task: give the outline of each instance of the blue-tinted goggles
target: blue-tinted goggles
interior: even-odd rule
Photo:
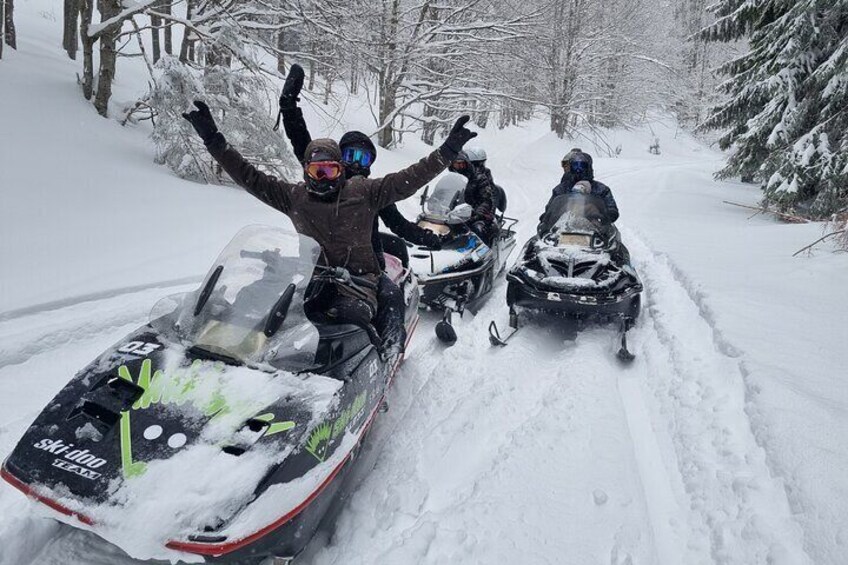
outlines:
[[[570,162],[570,172],[574,174],[585,174],[589,172],[590,166],[589,162],[579,160],[575,160]]]
[[[374,160],[374,157],[372,153],[366,149],[357,147],[346,147],[342,152],[342,159],[345,164],[352,164],[356,163],[362,167],[370,167]]]

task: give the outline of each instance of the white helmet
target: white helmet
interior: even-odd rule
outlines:
[[[486,161],[487,157],[486,151],[481,147],[477,146],[474,146],[463,149],[468,161],[474,163],[483,163]]]

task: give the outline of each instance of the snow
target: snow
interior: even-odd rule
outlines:
[[[489,347],[485,329],[492,318],[506,326],[505,285],[501,279],[482,310],[457,320],[458,344],[445,350],[432,335],[437,316],[424,317],[389,397],[390,412],[378,415],[360,468],[330,536],[322,536],[303,555],[304,563],[436,563],[787,564],[842,565],[848,535],[848,393],[845,383],[848,257],[823,244],[799,258],[791,254],[821,236],[821,224],[786,224],[724,204],[724,199],[753,205],[761,195],[754,187],[711,179],[724,157],[677,128],[672,121],[655,115],[644,128],[560,141],[541,120],[507,130],[484,130],[474,143],[486,148],[495,178],[509,192],[509,215],[520,219],[518,242],[528,239],[560,172],[560,157],[575,145],[595,154],[598,178],[611,186],[621,209],[620,229],[645,286],[643,315],[631,336],[637,360],[625,369],[613,359],[614,332],[593,326],[578,333],[540,322],[528,324],[504,350]],[[0,139],[0,457],[6,456],[37,413],[76,371],[144,322],[159,297],[194,288],[220,250],[243,225],[289,225],[288,220],[237,189],[187,184],[155,164],[147,130],[102,119],[82,100],[74,80],[77,66],[58,52],[59,23],[38,14],[55,8],[46,0],[30,0],[17,6],[20,49],[0,61],[0,124],[14,134]],[[216,492],[203,488],[221,468],[210,451],[185,449],[186,467],[197,470],[176,482],[186,495],[145,508],[149,530],[121,550],[88,533],[57,525],[54,513],[0,483],[0,564],[137,563],[125,555],[158,556],[168,519],[201,520]],[[370,131],[362,98],[351,98],[341,110],[307,105],[306,118],[315,133],[336,137],[351,127]],[[403,148],[381,152],[374,168],[379,175],[417,160],[431,148],[408,135]],[[128,66],[116,88],[127,100],[142,77]],[[245,496],[253,474],[246,470],[232,496]],[[418,213],[416,197],[400,204],[408,218]],[[173,460],[148,477],[171,476]],[[662,155],[647,153],[656,136]]]

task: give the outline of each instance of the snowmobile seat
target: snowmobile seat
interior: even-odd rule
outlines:
[[[495,199],[496,207],[502,214],[505,213],[507,206],[507,196],[505,191],[502,187],[498,185],[494,185],[495,191]]]
[[[385,265],[385,273],[395,284],[400,285],[404,275],[405,270],[401,260],[393,255],[384,253]]]
[[[318,330],[320,337],[315,359],[317,365],[321,367],[320,372],[325,372],[353,357],[373,342],[366,330],[358,325],[350,324],[325,323],[313,322]]]
[[[384,255],[390,255],[400,260],[403,269],[409,268],[408,244],[401,238],[395,235],[383,232],[379,232],[379,236],[384,250]]]

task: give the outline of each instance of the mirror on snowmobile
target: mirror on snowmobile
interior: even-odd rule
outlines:
[[[287,315],[296,291],[296,285],[291,283],[282,294],[280,298],[274,306],[267,319],[263,332],[268,337],[272,337],[282,325]]]

